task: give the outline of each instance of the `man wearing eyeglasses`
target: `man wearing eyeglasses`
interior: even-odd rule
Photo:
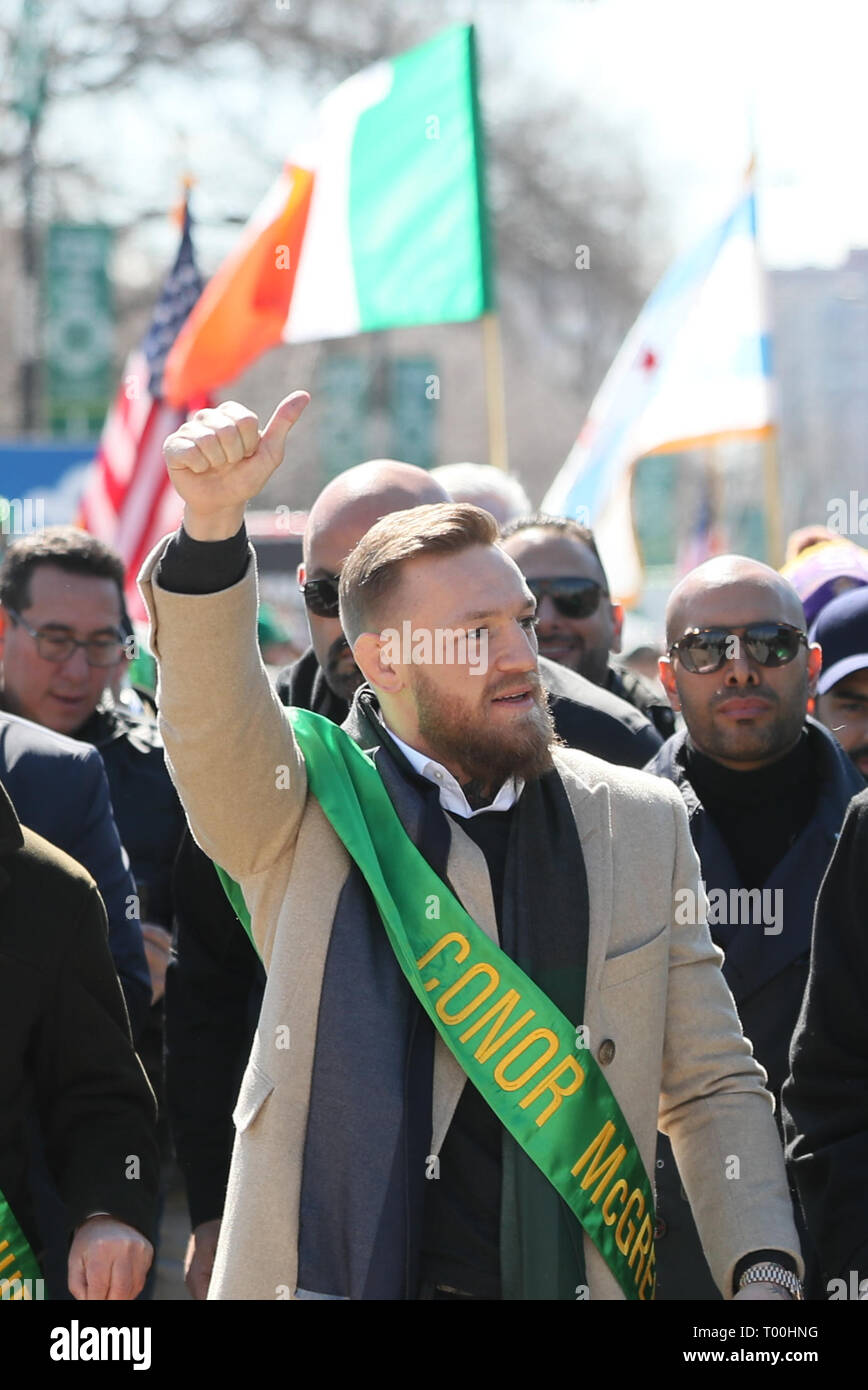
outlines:
[[[125,635],[124,566],[120,557],[96,538],[74,527],[51,527],[16,540],[9,546],[0,569],[0,604],[2,608],[2,705],[13,714],[97,748],[104,763],[115,822],[132,871],[134,891],[113,916],[110,943],[115,949],[119,931],[137,950],[147,993],[135,1039],[152,1086],[162,1102],[163,992],[171,942],[172,912],[172,870],[186,821],[165,765],[161,740],[154,720],[114,702],[110,687],[130,654]],[[84,819],[91,813],[88,806],[74,806],[69,812]],[[50,802],[52,787],[40,787],[40,796]],[[56,1227],[55,1252],[61,1243]],[[165,1125],[160,1133],[165,1147]]]
[[[166,770],[156,723],[146,715],[137,715],[115,703],[108,688],[129,654],[125,635],[124,568],[121,558],[101,542],[76,527],[52,527],[14,541],[8,548],[0,572],[3,631],[0,643],[3,683],[0,701],[9,712],[98,747],[106,768],[114,816],[135,877],[140,920],[147,944],[155,998],[161,997],[171,922],[171,869],[184,826],[183,814]]]
[[[675,731],[675,719],[672,709],[656,688],[638,673],[612,662],[610,654],[620,652],[623,607],[611,599],[607,578],[591,530],[570,519],[539,514],[510,523],[502,532],[502,547],[518,565],[538,603],[538,637],[541,656],[572,669],[591,682],[637,708],[651,721],[664,740]]]
[[[859,774],[824,728],[806,715],[823,659],[820,647],[807,639],[802,603],[788,582],[767,566],[737,555],[712,558],[688,574],[673,591],[667,609],[667,655],[660,661],[660,676],[674,708],[682,713],[687,728],[667,741],[648,769],[675,782],[684,798],[709,900],[708,921],[712,937],[725,953],[723,972],[736,1001],[741,1021],[777,1102],[788,1071],[788,1052],[808,975],[814,903],[851,797],[861,788]],[[658,1148],[658,1298],[717,1298],[667,1142]]]
[[[33,829],[83,862],[98,882],[108,913],[110,947],[122,985],[135,1038],[141,1033],[148,1013],[150,986],[139,924],[126,911],[134,886],[113,824],[106,835],[96,828],[99,806],[99,782],[105,790],[105,816],[111,823],[113,796],[102,767],[92,780],[72,776],[71,765],[85,759],[71,757],[72,746],[30,730],[33,724],[64,736],[78,731],[95,708],[112,668],[124,655],[119,592],[102,559],[103,574],[73,575],[45,559],[59,546],[39,532],[12,542],[0,566],[0,709],[19,718],[5,721],[0,746],[0,769],[21,818]],[[77,545],[100,545],[80,531],[68,527]],[[87,806],[66,804],[70,798],[87,796]],[[102,847],[110,838],[117,849],[116,859]],[[74,630],[71,621],[80,600],[84,603]],[[82,833],[71,834],[77,824]]]

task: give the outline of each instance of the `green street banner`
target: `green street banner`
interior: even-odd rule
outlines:
[[[434,468],[437,460],[436,435],[438,401],[440,397],[440,382],[436,362],[432,357],[396,357],[388,363],[388,388],[391,441],[388,455],[426,469]]]
[[[305,763],[310,789],[371,888],[389,940],[407,980],[444,1041],[503,1125],[564,1198],[605,1260],[627,1299],[654,1298],[654,1205],[652,1189],[631,1131],[595,1057],[581,1042],[580,1021],[568,1020],[536,984],[482,931],[409,839],[372,761],[336,724],[307,710],[287,709]],[[217,868],[231,902],[249,933],[250,920],[240,887]]]
[[[103,225],[56,224],[49,226],[43,266],[43,280],[46,417],[53,434],[98,434],[110,402],[113,385],[114,317],[109,270],[113,231]]]

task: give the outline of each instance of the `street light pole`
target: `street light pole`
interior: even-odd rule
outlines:
[[[20,428],[24,434],[35,432],[39,416],[39,296],[38,283],[39,265],[35,202],[36,174],[36,144],[45,92],[44,53],[40,33],[40,0],[24,0],[15,52],[16,93],[13,106],[28,124],[21,156],[21,181],[23,212],[21,235],[21,278],[18,288],[18,319]]]

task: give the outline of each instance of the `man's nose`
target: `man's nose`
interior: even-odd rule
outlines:
[[[560,626],[561,615],[549,594],[543,594],[539,600],[536,613],[539,631]]]
[[[80,680],[89,675],[90,669],[87,662],[85,648],[78,645],[67,658],[58,665],[63,674],[70,678]]]
[[[537,669],[537,645],[533,630],[528,630],[522,627],[516,622],[510,626],[508,633],[500,643],[495,662],[497,668],[504,671],[525,672]]]
[[[731,653],[726,663],[725,670],[725,683],[730,686],[755,685],[760,683],[760,676],[755,665],[747,655],[744,643],[737,634],[733,634],[730,640],[732,644]]]

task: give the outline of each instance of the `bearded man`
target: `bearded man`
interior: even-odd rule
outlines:
[[[234,1116],[237,1134],[210,1297],[228,1299],[613,1299],[654,1297],[652,1168],[657,1125],[670,1134],[720,1288],[728,1298],[797,1297],[801,1262],[768,1095],[739,1024],[701,911],[681,926],[683,893],[702,896],[684,808],[673,787],[556,744],[537,669],[535,602],[517,567],[498,546],[493,518],[468,504],[420,506],[384,517],[359,541],[342,566],[339,594],[341,625],[364,678],[342,730],[304,709],[283,710],[270,687],[256,644],[257,573],[243,525],[244,508],[281,462],[288,432],[310,398],[298,392],[282,401],[262,433],[255,415],[237,402],[195,415],[164,446],[172,481],[186,504],[184,528],[155,548],[140,576],[160,671],[159,703],[168,758],[198,843],[219,865],[268,973],[262,1012]],[[739,1153],[743,1178],[729,1182],[723,1155]]]

